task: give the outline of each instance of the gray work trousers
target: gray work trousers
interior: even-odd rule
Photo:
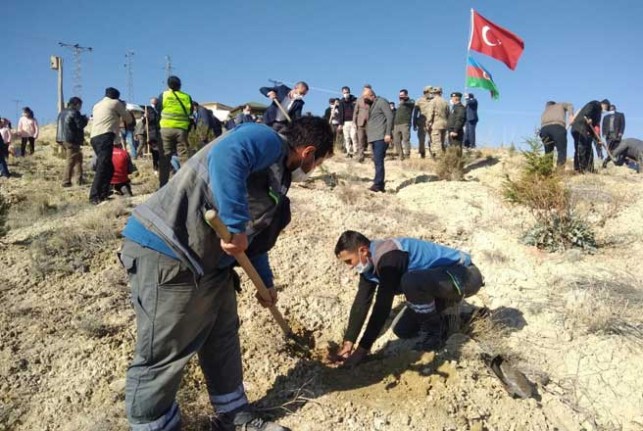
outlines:
[[[206,380],[210,400],[218,414],[236,410],[248,404],[242,382],[242,366],[238,333],[239,324],[236,297],[230,270],[224,270],[208,273],[196,280],[192,272],[181,262],[153,250],[142,247],[131,241],[125,239],[120,258],[129,275],[132,293],[131,299],[136,315],[137,338],[134,357],[127,371],[126,386],[126,407],[131,429],[135,431],[172,431],[180,429],[180,414],[175,398],[182,378],[184,367],[194,354],[198,354],[199,362]]]
[[[478,268],[472,264],[467,266],[459,264],[446,267],[414,271],[405,273],[402,277],[400,287],[407,300],[407,306],[403,315],[396,319],[392,330],[399,338],[410,338],[417,335],[424,316],[438,313],[467,297],[471,296],[477,293],[483,284],[483,278]]]
[[[160,187],[162,187],[168,182],[170,175],[172,156],[178,156],[180,163],[184,164],[190,156],[189,151],[188,134],[187,130],[172,128],[160,128],[161,140],[161,144],[159,147],[159,179]]]

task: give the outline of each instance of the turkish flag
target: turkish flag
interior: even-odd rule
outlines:
[[[510,69],[514,70],[521,55],[524,49],[524,42],[520,37],[506,29],[495,24],[472,10],[472,28],[469,49],[492,57],[506,64]]]

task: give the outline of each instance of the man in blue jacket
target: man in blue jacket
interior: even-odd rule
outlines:
[[[272,294],[272,302],[261,302],[265,307],[274,304],[277,298],[267,254],[280,231],[290,219],[290,209],[286,195],[291,181],[301,181],[332,154],[333,134],[326,121],[317,117],[306,117],[297,120],[280,134],[265,125],[243,124],[207,145],[188,161],[167,184],[134,210],[123,231],[124,241],[120,257],[130,279],[137,326],[137,338],[134,358],[127,371],[126,390],[126,406],[131,429],[135,431],[172,431],[180,429],[180,413],[175,399],[184,367],[194,354],[198,354],[211,402],[218,415],[217,424],[220,430],[277,431],[285,429],[257,417],[249,409],[243,385],[234,274],[232,255],[246,251]],[[230,244],[220,240],[203,218],[207,209],[214,209],[233,235]]]
[[[273,101],[263,115],[263,120],[265,124],[279,131],[287,125],[288,120],[276,103],[279,102],[292,121],[301,117],[304,104],[303,97],[308,93],[309,87],[305,82],[301,81],[296,83],[294,89],[291,89],[285,85],[281,84],[274,87],[264,87],[260,88],[260,92]]]
[[[430,242],[409,238],[401,238],[371,241],[361,233],[354,231],[345,231],[340,237],[335,248],[336,256],[360,274],[359,287],[350,312],[349,320],[342,347],[330,358],[349,366],[354,366],[364,360],[381,331],[391,311],[394,295],[404,294],[408,304],[396,319],[393,329],[394,333],[401,338],[411,338],[420,334],[420,339],[413,349],[423,351],[433,351],[442,345],[441,319],[439,313],[449,306],[477,293],[483,284],[483,278],[479,270],[472,262],[470,255],[461,251]],[[374,297],[375,301],[368,323],[357,348],[355,346]]]

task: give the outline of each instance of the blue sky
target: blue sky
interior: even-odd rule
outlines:
[[[504,64],[480,54],[473,54],[493,75],[501,94],[499,101],[492,101],[486,91],[473,90],[480,101],[478,136],[482,144],[519,143],[536,128],[546,99],[572,102],[577,109],[590,100],[608,98],[627,116],[626,136],[643,138],[643,113],[640,108],[640,84],[643,2],[627,0],[600,2],[588,0],[533,0],[528,2],[512,0],[435,2],[431,1],[243,1],[128,1],[10,0],[3,5],[4,15],[0,33],[5,59],[0,76],[0,115],[16,119],[15,98],[32,108],[42,123],[56,119],[56,73],[49,69],[49,55],[62,55],[66,61],[65,98],[72,96],[73,54],[57,46],[59,41],[91,46],[95,51],[83,56],[83,95],[85,112],[101,97],[106,86],[116,86],[127,99],[126,51],[134,50],[134,102],[143,103],[163,89],[165,55],[171,56],[175,73],[182,78],[184,89],[199,101],[215,101],[235,105],[250,100],[263,101],[257,89],[267,84],[270,78],[290,82],[305,79],[313,88],[306,99],[306,110],[320,115],[326,107],[330,89],[338,93],[342,85],[350,85],[356,94],[364,83],[371,83],[377,94],[396,101],[398,89],[408,88],[413,97],[419,96],[424,85],[441,85],[446,91],[463,91],[471,8],[524,38],[526,49],[516,71],[510,71]]]

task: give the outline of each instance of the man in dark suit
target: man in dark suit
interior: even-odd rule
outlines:
[[[615,105],[610,105],[608,113],[604,117],[602,123],[602,134],[606,141],[609,150],[612,151],[617,147],[621,140],[624,133],[625,125],[625,121],[624,114],[616,111]]]
[[[600,123],[601,113],[607,111],[610,105],[609,100],[605,99],[600,102],[595,100],[588,102],[575,116],[571,126],[571,131],[574,142],[574,147],[575,151],[574,158],[574,170],[579,173],[594,172],[594,158],[592,144],[598,132],[598,124]]]
[[[472,93],[468,93],[465,95],[466,105],[466,122],[464,136],[464,146],[467,148],[476,148],[476,138],[475,131],[478,120],[479,120],[477,112],[478,108],[478,101]]]
[[[454,92],[450,94],[451,110],[447,122],[447,129],[449,138],[450,146],[456,146],[462,151],[464,133],[463,129],[466,121],[466,108],[461,104],[462,93]]]
[[[303,97],[308,93],[309,87],[305,82],[301,81],[296,83],[293,90],[283,84],[272,87],[264,87],[260,88],[260,92],[265,96],[271,99],[274,102],[268,107],[263,116],[264,123],[269,126],[278,131],[284,128],[289,121],[275,102],[279,102],[292,121],[301,117],[304,104]]]
[[[201,125],[201,129],[196,131],[204,134],[200,137],[202,144],[207,144],[211,139],[210,133],[212,133],[212,139],[215,139],[222,134],[222,124],[220,120],[214,116],[213,112],[205,107],[200,105],[195,100],[192,103],[195,114],[195,121],[197,128]]]

